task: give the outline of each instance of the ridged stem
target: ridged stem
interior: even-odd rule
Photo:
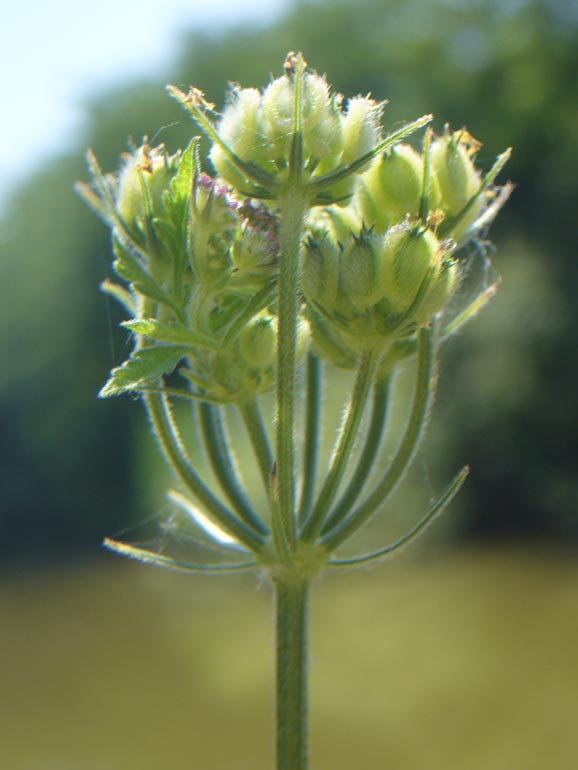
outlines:
[[[269,535],[269,530],[257,514],[248,498],[240,481],[235,461],[230,448],[231,444],[223,423],[221,408],[207,403],[200,403],[199,412],[202,433],[207,454],[216,477],[225,495],[241,519],[251,528],[265,536]]]
[[[367,352],[364,356],[360,364],[348,408],[333,455],[330,469],[311,513],[303,528],[302,535],[302,540],[306,542],[312,542],[322,528],[328,510],[336,496],[350,457],[358,431],[377,364],[377,355],[373,352]]]
[[[370,518],[385,501],[405,474],[414,456],[423,435],[434,393],[435,379],[435,355],[434,334],[432,328],[422,328],[418,336],[418,359],[415,390],[411,412],[405,432],[396,454],[389,468],[381,481],[363,504],[322,538],[323,545],[331,552],[345,541]]]
[[[276,668],[277,770],[308,770],[309,762],[308,749],[308,605],[310,586],[310,578],[297,574],[285,574],[274,579],[275,612],[276,620]]]
[[[273,457],[268,436],[262,417],[259,405],[256,399],[252,399],[239,402],[238,407],[241,414],[255,454],[265,489],[269,494],[271,483],[271,476],[273,465]]]
[[[372,471],[380,447],[382,443],[388,408],[391,386],[391,374],[377,380],[374,387],[372,411],[365,443],[354,473],[345,491],[328,518],[322,530],[322,534],[329,532],[350,512],[361,493]]]
[[[316,356],[309,354],[307,359],[306,372],[306,403],[302,485],[299,509],[299,522],[305,521],[311,510],[317,475],[320,435],[321,415],[321,384],[322,366],[320,361]]]
[[[262,548],[264,541],[262,536],[244,523],[219,501],[204,483],[189,462],[176,426],[173,419],[168,400],[163,396],[149,394],[142,397],[144,402],[153,432],[167,460],[177,475],[206,511],[210,515],[231,535],[254,552],[259,552]]]
[[[290,552],[295,551],[296,543],[294,456],[295,397],[297,379],[296,353],[298,324],[300,259],[302,232],[307,200],[303,188],[297,183],[287,186],[280,197],[279,204],[281,209],[279,238],[280,248],[280,262],[278,307],[277,388],[276,487],[277,502],[274,507],[273,528],[279,530],[276,541],[285,540]]]

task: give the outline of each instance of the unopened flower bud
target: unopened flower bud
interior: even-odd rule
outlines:
[[[163,145],[151,149],[146,140],[134,153],[125,155],[124,163],[119,176],[116,198],[116,207],[119,215],[125,224],[132,230],[137,229],[139,223],[148,215],[152,217],[162,211],[162,196],[169,184],[177,168],[178,156],[168,156]]]
[[[225,283],[228,278],[231,266],[230,251],[238,220],[232,208],[225,189],[219,188],[211,178],[203,176],[195,192],[195,205],[190,236],[190,248],[194,275],[199,282],[214,286]]]
[[[278,245],[272,234],[262,232],[250,227],[245,227],[239,233],[231,247],[231,255],[234,266],[237,272],[235,277],[237,285],[261,285],[272,276],[277,264],[278,252]]]

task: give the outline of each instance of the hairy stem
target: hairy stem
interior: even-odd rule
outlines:
[[[214,472],[224,493],[239,516],[247,525],[264,536],[269,535],[269,530],[256,513],[240,482],[235,462],[230,447],[230,441],[225,429],[220,407],[206,403],[200,403],[199,408],[200,420],[205,447]]]
[[[375,353],[371,352],[365,354],[360,364],[348,408],[334,452],[330,469],[312,512],[303,529],[302,539],[307,542],[313,541],[321,529],[328,510],[336,495],[344,474],[359,428],[376,367],[377,357]]]
[[[305,438],[303,464],[303,475],[299,513],[300,522],[305,521],[310,512],[313,501],[317,473],[320,437],[321,413],[321,362],[316,356],[309,354],[307,359],[306,378],[306,403],[305,426]]]
[[[380,482],[364,503],[331,531],[323,537],[322,542],[329,550],[333,550],[346,540],[369,519],[385,501],[405,474],[414,456],[424,432],[434,392],[435,378],[435,350],[433,329],[423,328],[419,333],[416,385],[412,407],[405,433],[390,467]]]
[[[322,530],[323,534],[330,531],[347,516],[360,495],[372,471],[382,440],[387,416],[391,383],[391,374],[377,380],[374,389],[372,411],[369,427],[363,450],[358,460],[355,471],[345,491],[327,520]]]
[[[170,410],[170,406],[167,399],[163,396],[149,394],[142,397],[147,411],[153,432],[168,462],[187,488],[210,515],[230,534],[254,552],[259,552],[262,548],[264,541],[262,536],[249,527],[219,501],[207,487],[189,462]]]
[[[290,184],[284,191],[280,199],[281,219],[279,238],[281,251],[278,302],[278,319],[277,412],[277,432],[276,443],[277,477],[276,481],[277,503],[272,526],[281,530],[291,552],[296,548],[296,537],[294,471],[294,453],[295,397],[297,378],[296,351],[299,296],[300,255],[303,224],[307,200],[301,186]]]
[[[277,729],[277,770],[307,770],[309,765],[308,760],[308,603],[310,587],[310,579],[295,573],[281,575],[274,579],[276,625],[276,688],[277,702],[276,707]]]
[[[254,451],[265,488],[269,494],[271,483],[271,474],[273,466],[273,457],[267,433],[262,417],[259,405],[256,399],[239,402],[238,407],[241,414]]]

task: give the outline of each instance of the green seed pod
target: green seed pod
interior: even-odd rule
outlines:
[[[231,349],[225,352],[213,355],[211,370],[211,378],[207,385],[206,389],[211,395],[228,399],[233,401],[239,399],[251,389],[251,381],[249,371],[249,367],[237,350]]]
[[[384,223],[393,223],[402,221],[407,215],[414,217],[419,211],[423,180],[423,159],[410,145],[398,144],[380,155],[364,175],[364,191],[361,195],[359,201],[363,218],[367,226],[375,226],[378,231],[382,231]],[[368,197],[372,198],[372,206],[364,206]]]
[[[392,223],[388,214],[384,208],[380,207],[377,201],[367,183],[366,174],[359,178],[355,196],[355,205],[362,219],[364,226],[374,228],[376,232],[383,233],[389,228]]]
[[[336,204],[328,207],[315,207],[310,214],[308,222],[308,228],[313,237],[328,237],[335,243],[344,246],[352,239],[352,233],[359,233],[362,228],[362,222],[354,206],[341,206]]]
[[[256,89],[252,88],[238,89],[233,90],[230,103],[225,110],[219,128],[219,134],[221,138],[234,153],[243,160],[251,158],[261,150],[265,141],[260,130],[260,119],[261,93]]]
[[[340,114],[334,99],[330,94],[327,82],[320,76],[314,73],[305,73],[303,80],[301,114],[304,152],[305,158],[308,162],[323,160],[324,164],[331,166],[331,159],[337,162],[343,147],[343,131]],[[263,130],[272,146],[275,159],[287,163],[294,129],[295,115],[295,87],[293,75],[287,74],[273,81],[263,93],[262,104],[262,120]]]
[[[305,318],[301,317],[297,321],[296,338],[296,356],[298,360],[303,356],[309,347],[311,336],[310,327],[308,322]]]
[[[458,243],[463,240],[467,232],[479,216],[486,204],[486,198],[484,194],[479,196],[479,197],[472,201],[466,213],[460,217],[458,222],[446,233],[450,236]]]
[[[342,120],[338,105],[339,100],[330,95],[329,87],[325,79],[315,74],[306,74],[304,79],[303,122],[304,155],[316,164],[321,162],[317,173],[325,173],[337,164],[342,153],[344,141]]]
[[[340,284],[343,292],[355,310],[362,312],[377,304],[385,294],[385,288],[382,258],[383,238],[370,231],[363,231],[358,238],[354,239],[344,250],[341,259]]]
[[[231,99],[224,112],[219,127],[219,136],[231,151],[241,160],[259,164],[265,168],[271,163],[272,147],[263,132],[261,123],[263,118],[261,105],[262,97],[257,89],[249,88],[243,89],[237,88],[232,93]],[[247,178],[232,161],[229,154],[218,144],[213,144],[210,153],[210,159],[217,173],[232,186],[248,195],[257,192],[256,184]]]
[[[271,82],[263,93],[262,102],[262,122],[263,130],[272,149],[273,156],[277,159],[287,159],[290,145],[290,139],[293,133],[294,123],[294,88],[291,76],[285,75]]]
[[[357,360],[356,354],[346,343],[343,335],[338,328],[316,313],[312,311],[309,316],[309,324],[311,332],[311,347],[313,354],[339,368],[348,369],[354,368]]]
[[[267,314],[253,319],[242,331],[239,337],[239,348],[244,361],[252,368],[260,369],[271,365],[274,361],[277,339],[277,327],[275,318]]]
[[[118,214],[129,229],[134,230],[138,229],[138,223],[144,220],[147,215],[151,217],[163,210],[162,197],[176,171],[178,163],[178,156],[168,156],[163,145],[152,149],[145,140],[142,146],[133,153],[125,155],[123,167],[120,172],[116,197],[116,206]]]
[[[389,229],[384,241],[382,256],[384,265],[383,278],[386,288],[384,293],[396,312],[403,313],[407,311],[416,298],[425,280],[431,280],[430,286],[435,285],[440,265],[442,251],[439,243],[432,230],[421,228],[412,230],[402,225]]]
[[[439,270],[432,283],[422,304],[418,309],[419,317],[423,319],[431,318],[443,308],[455,290],[458,280],[458,263],[446,255],[442,260]]]
[[[346,166],[371,151],[379,143],[381,136],[381,118],[385,104],[376,102],[368,97],[358,96],[349,100],[347,106],[347,112],[344,118],[344,143],[342,161]]]
[[[210,154],[210,158],[213,166],[217,174],[231,186],[245,195],[250,196],[257,194],[258,190],[254,182],[246,177],[233,162],[230,157],[220,146],[215,144],[212,148]]]
[[[435,139],[431,147],[431,157],[432,171],[435,175],[440,188],[442,198],[441,207],[452,216],[457,215],[478,191],[481,184],[481,178],[472,161],[471,156],[479,148],[479,144],[464,130],[450,134],[447,130],[443,136]]]
[[[334,308],[338,300],[338,290],[341,254],[341,248],[327,235],[318,239],[310,239],[306,242],[304,254],[302,282],[305,295],[313,304],[318,304],[330,311]]]

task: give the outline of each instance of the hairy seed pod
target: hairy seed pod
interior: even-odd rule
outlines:
[[[363,312],[376,304],[385,294],[382,258],[383,239],[369,231],[365,231],[345,248],[341,260],[340,280],[343,292],[355,310]]]
[[[403,226],[399,226],[390,229],[386,235],[383,247],[384,277],[387,298],[398,313],[405,313],[415,300],[425,281],[430,281],[430,286],[434,285],[440,265],[441,247],[433,232],[426,228],[412,229]]]
[[[442,198],[442,208],[448,213],[453,216],[459,213],[480,188],[481,181],[480,174],[476,169],[471,158],[472,146],[466,131],[451,133],[447,132],[441,137],[435,139],[431,147],[431,158],[432,170],[438,182]],[[476,142],[475,147],[479,146]]]
[[[302,279],[304,293],[311,302],[319,304],[328,310],[333,310],[338,300],[338,290],[341,254],[341,248],[329,237],[322,237],[318,239],[310,239],[305,246],[303,265],[303,275]]]
[[[277,326],[275,317],[263,315],[253,319],[242,331],[239,337],[239,350],[245,362],[252,368],[260,369],[271,365],[274,360],[277,338]]]
[[[342,160],[343,164],[350,164],[372,150],[378,143],[381,137],[381,118],[384,105],[377,102],[367,97],[358,96],[349,100],[347,106],[347,112],[344,119],[344,144]]]

